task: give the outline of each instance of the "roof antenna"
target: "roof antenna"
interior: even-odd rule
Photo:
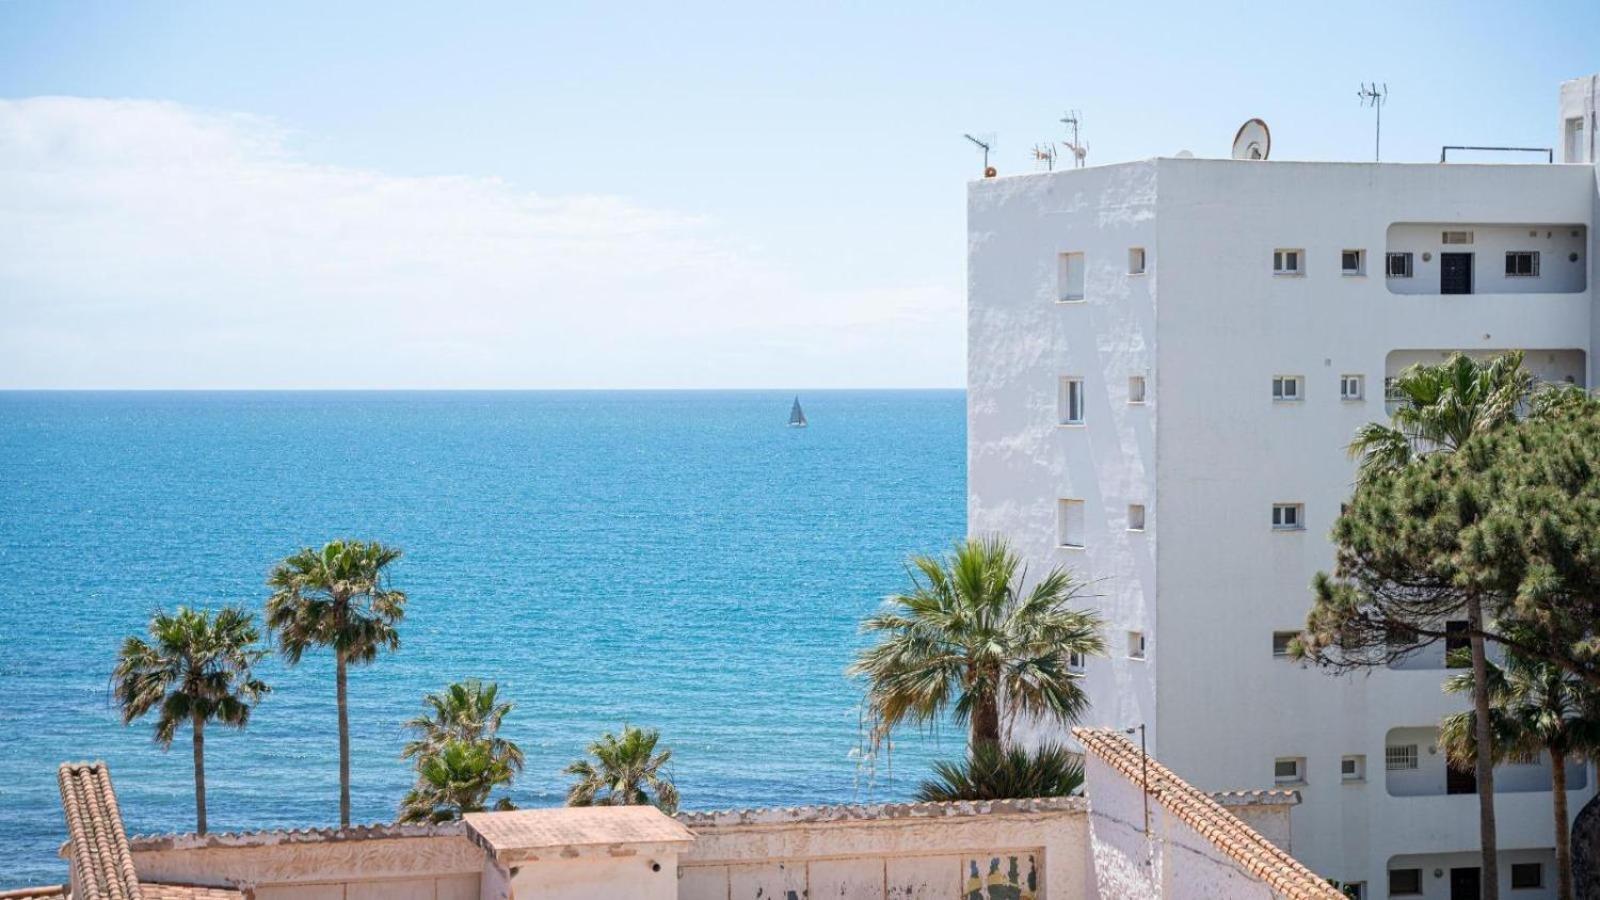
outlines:
[[[1034,159],[1045,164],[1047,171],[1053,171],[1053,166],[1057,156],[1057,152],[1054,146],[1048,143],[1034,145],[1032,152]]]
[[[983,150],[984,178],[996,178],[997,170],[989,165],[989,155],[996,141],[993,134],[985,134],[981,140],[970,133],[966,133],[962,136]]]
[[[1387,83],[1374,82],[1370,84],[1362,83],[1358,92],[1358,97],[1363,107],[1370,106],[1375,109],[1376,122],[1375,127],[1375,161],[1381,161],[1381,110],[1386,101],[1387,95]]]
[[[1081,143],[1080,136],[1081,112],[1077,110],[1068,110],[1059,121],[1071,130],[1072,140],[1062,142],[1065,147],[1070,150],[1073,156],[1074,168],[1082,168],[1085,164],[1085,159],[1088,148]]]

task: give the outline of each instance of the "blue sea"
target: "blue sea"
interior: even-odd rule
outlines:
[[[168,753],[154,746],[148,721],[124,727],[108,699],[108,679],[122,637],[141,632],[154,609],[239,603],[260,612],[269,567],[295,549],[345,536],[383,540],[406,551],[392,578],[410,596],[401,649],[351,673],[355,819],[390,822],[411,778],[398,753],[423,694],[462,677],[493,678],[516,705],[503,730],[527,751],[527,767],[511,794],[520,806],[560,804],[565,783],[560,770],[601,732],[629,723],[661,729],[687,809],[906,798],[932,758],[960,753],[961,732],[904,736],[873,774],[858,760],[860,687],[844,677],[861,619],[904,584],[907,553],[941,550],[965,532],[964,395],[958,391],[804,392],[809,429],[787,429],[789,392],[0,393],[0,857],[0,888],[64,878],[56,849],[65,836],[53,771],[60,760],[108,760],[131,833],[192,830],[192,776],[187,729]],[[207,730],[208,801],[212,831],[337,823],[337,746],[331,658],[315,653],[294,669],[271,657],[262,670],[274,689],[245,731]]]

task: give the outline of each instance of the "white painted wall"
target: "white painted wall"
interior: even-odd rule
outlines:
[[[1413,277],[1386,277],[1380,256],[1371,257],[1381,265],[1374,271],[1369,265],[1369,277],[1382,279],[1388,289],[1395,294],[1439,295],[1441,288],[1441,253],[1473,253],[1473,294],[1501,294],[1569,293],[1586,290],[1589,241],[1586,227],[1580,223],[1533,224],[1433,223],[1395,223],[1388,228],[1386,251],[1413,253]],[[1537,251],[1540,255],[1538,276],[1505,276],[1505,254],[1509,251]],[[1472,244],[1442,244],[1443,230],[1470,230],[1474,236]]]
[[[640,900],[674,900],[678,895],[677,864],[676,854],[630,854],[615,856],[595,853],[525,862],[515,868],[510,879],[511,897],[521,900],[590,900],[597,896],[625,897]],[[486,891],[485,898],[493,896]]]
[[[1591,284],[1597,175],[1587,166],[1283,163],[1164,159],[974,182],[969,190],[969,531],[1007,535],[1036,571],[1065,563],[1095,582],[1114,658],[1090,662],[1086,685],[1094,702],[1085,724],[1119,727],[1148,722],[1153,753],[1206,790],[1270,785],[1275,757],[1306,758],[1305,804],[1296,811],[1297,855],[1328,877],[1379,884],[1393,852],[1453,852],[1476,844],[1475,796],[1390,798],[1379,775],[1389,728],[1436,720],[1466,702],[1440,691],[1442,670],[1390,671],[1339,679],[1271,656],[1271,635],[1303,624],[1313,574],[1333,564],[1327,534],[1354,477],[1344,448],[1360,423],[1387,419],[1381,389],[1392,352],[1516,348],[1580,351],[1585,368],[1596,323],[1591,292],[1397,296],[1383,283],[1381,259],[1394,223],[1571,223],[1590,234],[1583,284]],[[1504,846],[1550,847],[1548,793],[1508,796],[1501,817]],[[1061,375],[1081,375],[1090,387],[1087,422],[1081,429],[1057,426],[1054,387]],[[1085,499],[1086,545],[1081,551],[1055,547],[1054,503],[1062,497]],[[1085,251],[1088,275],[1083,303],[1057,303],[1053,292],[1059,252]],[[1269,527],[1273,502],[1304,502],[1308,527],[1284,534]],[[1304,247],[1309,264],[1303,277],[1274,277],[1272,250]],[[1274,404],[1269,387],[1274,374],[1304,375],[1306,400]],[[1120,401],[1129,373],[1148,376],[1150,403],[1137,408]],[[1342,277],[1337,261],[1344,248],[1368,251],[1368,276]],[[1366,400],[1340,401],[1337,379],[1346,372],[1366,376]],[[1144,630],[1150,647],[1142,663],[1121,658],[1127,629]],[[1344,754],[1365,754],[1369,778],[1342,782],[1338,765]],[[1128,502],[1147,505],[1148,531],[1128,534],[1122,524]],[[1148,248],[1147,274],[1131,278],[1123,271],[1129,246]]]
[[[1556,897],[1554,851],[1546,849],[1518,849],[1499,852],[1498,859],[1500,878],[1500,896],[1516,900],[1551,900]],[[1451,854],[1397,855],[1389,860],[1388,868],[1418,868],[1422,870],[1422,894],[1387,894],[1387,880],[1378,882],[1375,889],[1369,888],[1368,897],[1377,900],[1391,896],[1404,900],[1450,900],[1450,870],[1457,867],[1468,868],[1481,866],[1481,856],[1475,853],[1455,853]],[[1516,863],[1540,863],[1543,867],[1544,882],[1541,888],[1511,890],[1511,866]]]

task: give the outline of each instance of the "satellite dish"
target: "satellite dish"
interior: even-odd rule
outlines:
[[[1174,158],[1187,160],[1190,159],[1194,159],[1195,157],[1193,153],[1186,149],[1177,151]]]
[[[1238,130],[1232,144],[1232,158],[1239,160],[1265,160],[1269,157],[1271,145],[1270,132],[1265,122],[1257,117],[1247,120]]]

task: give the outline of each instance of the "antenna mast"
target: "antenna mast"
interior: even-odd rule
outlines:
[[[962,136],[981,149],[983,154],[984,177],[993,177],[994,170],[989,166],[989,155],[995,142],[994,134],[985,134],[981,140],[968,132]]]
[[[1073,168],[1080,168],[1084,166],[1087,149],[1082,143],[1080,137],[1081,112],[1077,110],[1068,110],[1059,121],[1071,130],[1071,140],[1062,142],[1073,154]]]
[[[1048,171],[1053,171],[1053,165],[1057,157],[1057,152],[1054,146],[1049,143],[1035,145],[1032,152],[1035,160],[1044,163]]]
[[[1375,109],[1375,161],[1381,161],[1381,110],[1386,101],[1387,95],[1387,84],[1374,82],[1370,84],[1362,83],[1358,92],[1358,97],[1363,107],[1370,106]]]

